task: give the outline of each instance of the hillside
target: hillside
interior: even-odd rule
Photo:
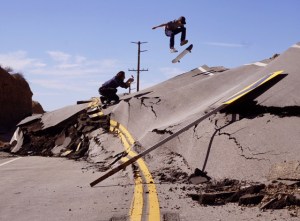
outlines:
[[[37,102],[32,100],[32,96],[33,94],[28,83],[22,74],[16,73],[9,73],[10,69],[6,70],[0,66],[0,107],[1,105],[0,114],[0,140],[5,141],[10,140],[10,133],[7,134],[7,132],[14,131],[18,122],[19,122],[26,117],[31,115],[35,113],[44,113],[42,106]]]

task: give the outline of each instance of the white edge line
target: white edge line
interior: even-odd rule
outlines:
[[[258,62],[253,63],[258,66],[261,66],[264,67],[268,65],[266,63]]]
[[[214,74],[208,71],[202,67],[199,67],[197,69],[200,70],[200,71],[205,73],[205,75],[210,75],[210,76],[215,75]],[[205,73],[206,72],[206,73]]]
[[[300,46],[296,44],[291,47],[295,48],[300,48]]]
[[[11,160],[4,163],[0,164],[0,167],[4,165],[8,164],[21,158],[23,157],[18,157],[16,158]]]
[[[254,62],[256,63],[244,64],[247,65],[254,65],[264,67],[268,65],[268,64],[260,62]]]
[[[207,72],[207,70],[202,67],[198,67],[199,70],[203,72]]]

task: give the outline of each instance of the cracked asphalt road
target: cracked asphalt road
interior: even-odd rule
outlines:
[[[300,93],[299,89],[300,79],[299,74],[300,42],[280,55],[260,62],[241,66],[233,69],[200,67],[184,73],[152,87],[136,93],[122,97],[121,103],[103,110],[102,116],[107,116],[128,131],[138,144],[135,151],[139,153],[168,137],[211,111],[215,110],[229,98],[265,77],[275,72],[283,70],[281,76],[268,82],[261,87],[223,111],[213,114],[193,127],[190,128],[145,156],[143,159],[147,165],[156,185],[162,214],[169,212],[180,214],[180,220],[196,220],[200,219],[211,220],[222,219],[227,216],[229,220],[240,219],[248,220],[275,219],[298,219],[288,213],[281,211],[261,213],[258,208],[242,208],[235,205],[228,205],[220,207],[203,207],[193,201],[188,195],[196,192],[197,188],[188,183],[187,178],[195,169],[204,167],[210,176],[217,180],[232,179],[260,182],[272,182],[270,173],[279,163],[300,162],[299,154],[300,132],[299,122]],[[104,170],[98,170],[99,176],[106,168],[102,165],[109,165],[116,155],[124,150],[125,142],[114,138],[119,134],[100,131],[87,124],[85,129],[80,123],[73,123],[71,129],[64,126],[69,122],[64,122],[60,115],[59,119],[51,121],[54,113],[46,114],[46,126],[51,132],[54,121],[67,131],[58,131],[66,137],[70,134],[78,134],[90,138],[90,143],[85,145],[86,159]],[[115,189],[100,189],[94,190],[101,196],[107,192],[112,195],[122,194],[122,192],[114,192]],[[77,111],[82,111],[86,105],[76,106],[76,110],[71,107],[63,110],[72,115]],[[75,147],[65,147],[74,152],[80,148],[81,143],[76,143]],[[125,205],[116,202],[119,207],[129,211],[129,203]],[[124,179],[132,179],[132,173],[127,173]],[[106,180],[113,185],[115,177]],[[91,142],[96,138],[97,142]],[[9,172],[4,170],[5,175]],[[111,212],[112,206],[109,206]]]

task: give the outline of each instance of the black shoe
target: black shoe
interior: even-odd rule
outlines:
[[[112,101],[107,98],[103,96],[101,96],[100,99],[102,104],[108,104]]]
[[[182,46],[188,43],[188,40],[185,40],[181,41],[180,45]]]
[[[119,103],[120,101],[121,100],[115,101],[117,100],[112,100],[108,103],[111,105],[114,105]]]
[[[102,104],[104,103],[105,99],[105,97],[101,96],[100,95],[100,100]]]

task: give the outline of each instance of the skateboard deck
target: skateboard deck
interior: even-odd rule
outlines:
[[[175,63],[180,62],[180,61],[187,53],[191,53],[192,47],[193,49],[193,44],[190,44],[187,48],[180,53],[176,58],[172,60],[172,63]]]

